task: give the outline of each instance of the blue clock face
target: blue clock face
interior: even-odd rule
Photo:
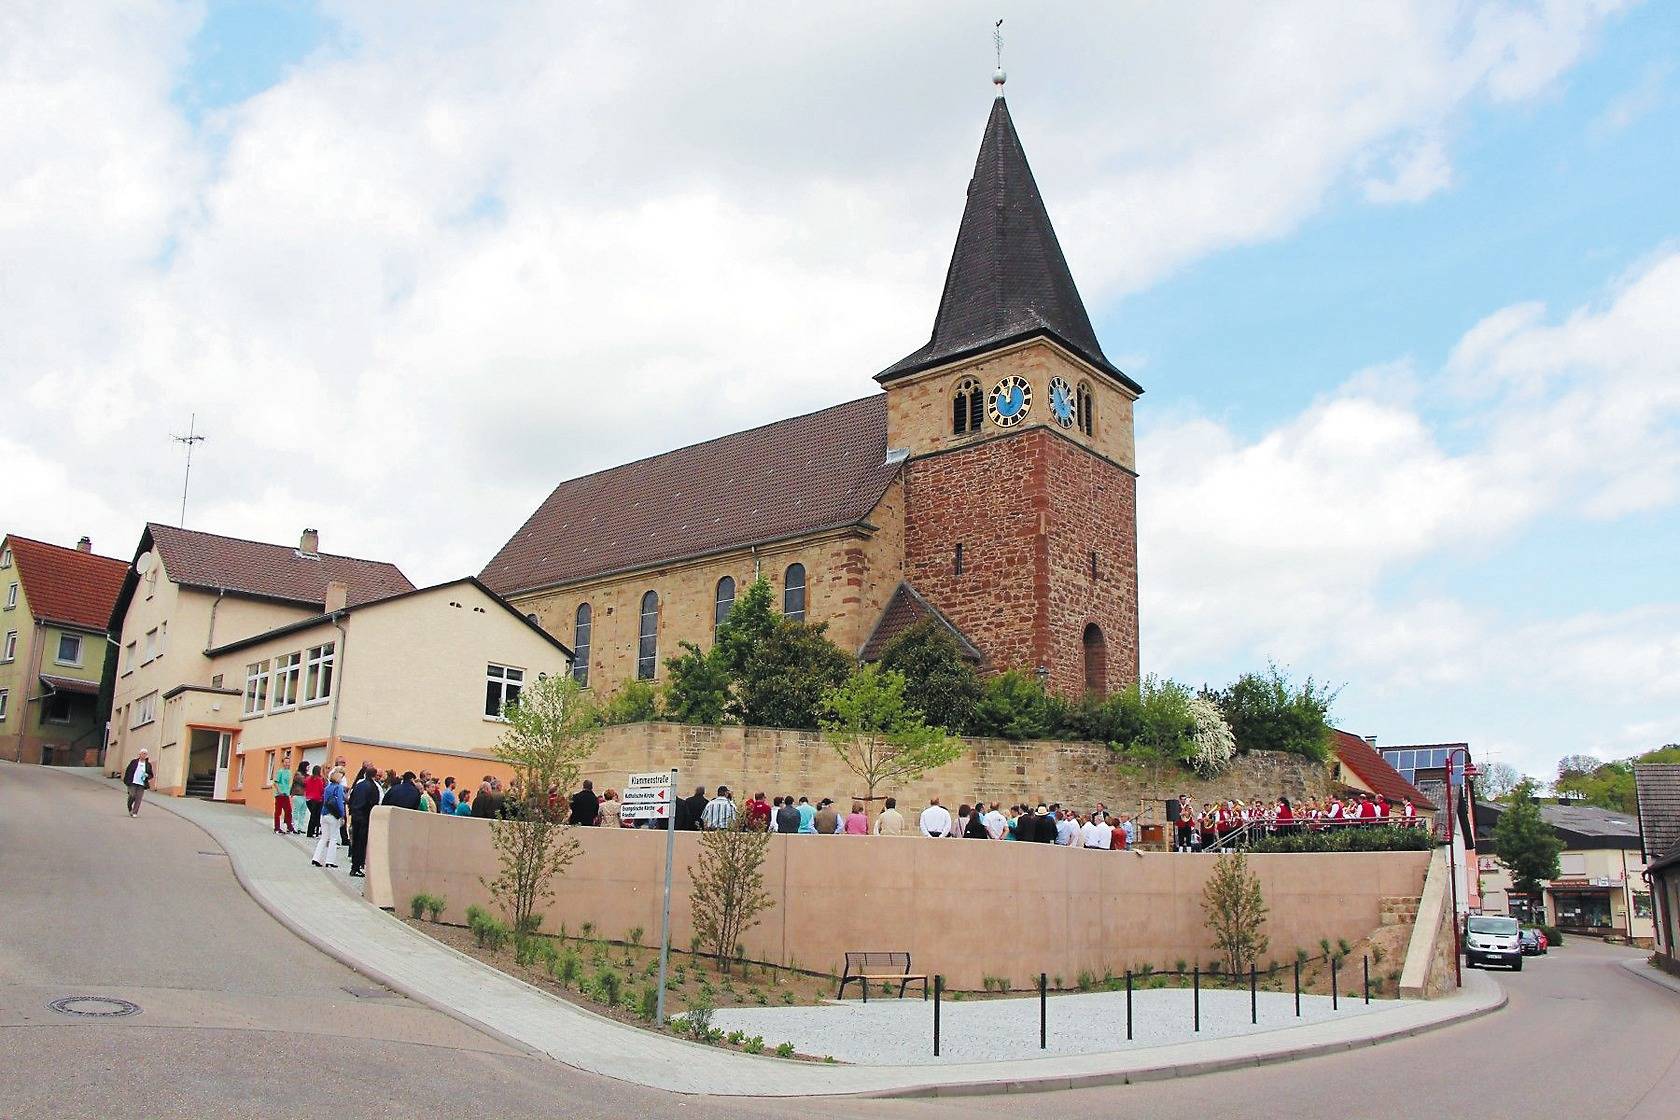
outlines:
[[[1071,386],[1062,377],[1053,377],[1049,383],[1050,409],[1057,423],[1064,428],[1071,428],[1075,422],[1076,408],[1075,395]]]
[[[1001,427],[1012,427],[1020,423],[1031,409],[1031,385],[1021,376],[1010,376],[1002,379],[990,390],[987,401],[987,411],[993,423]]]

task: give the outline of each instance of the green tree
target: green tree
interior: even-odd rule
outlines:
[[[612,696],[599,714],[602,722],[611,725],[645,722],[659,718],[661,707],[660,691],[649,681],[631,680],[625,682]]]
[[[1190,689],[1176,682],[1151,675],[1142,682],[1138,689],[1142,728],[1136,745],[1161,756],[1187,762],[1194,753],[1197,721],[1191,705],[1193,694]]]
[[[1515,889],[1524,893],[1539,892],[1542,882],[1556,877],[1560,874],[1559,857],[1564,845],[1554,829],[1544,821],[1534,800],[1534,784],[1525,778],[1512,792],[1509,805],[1500,814],[1492,835],[1498,858],[1510,869]]]
[[[976,668],[965,658],[959,645],[949,629],[932,618],[924,618],[894,637],[881,653],[881,668],[901,673],[907,683],[907,696],[928,722],[939,726],[954,734],[963,734],[972,728],[982,687]]]
[[[537,910],[554,896],[554,881],[574,860],[578,843],[568,835],[566,794],[576,785],[583,762],[593,753],[599,736],[600,718],[571,675],[548,676],[526,685],[516,702],[503,709],[508,726],[492,750],[493,755],[511,768],[515,785],[524,795],[504,802],[504,816],[491,822],[492,842],[500,864],[497,875],[485,884],[508,916],[517,935],[522,936],[535,929]]]
[[[1496,801],[1503,799],[1522,781],[1522,775],[1509,763],[1496,761],[1478,765],[1478,774],[1474,781],[1474,788],[1477,796]]]
[[[724,622],[719,626],[714,647],[731,677],[737,679],[743,675],[751,655],[776,627],[782,618],[774,609],[774,593],[768,581],[761,576],[747,587],[734,602]]]
[[[778,617],[747,653],[735,683],[735,713],[747,725],[816,730],[824,694],[845,680],[855,661],[826,637],[826,623],[814,625]]]
[[[738,814],[730,828],[707,830],[700,834],[698,864],[689,866],[691,912],[694,931],[701,944],[709,949],[728,975],[742,934],[757,924],[761,914],[775,903],[764,887],[763,865],[769,842],[769,832],[747,828],[745,813]]]
[[[667,679],[665,691],[665,711],[667,718],[682,723],[716,725],[725,722],[729,702],[731,679],[725,658],[716,645],[711,651],[703,651],[691,642],[679,642],[683,654],[666,659]]]
[[[1245,971],[1269,947],[1269,938],[1263,931],[1269,911],[1258,878],[1249,871],[1245,856],[1241,851],[1219,857],[1204,887],[1202,903],[1206,923],[1216,948],[1223,953],[1229,972],[1234,975]]]
[[[1246,673],[1215,697],[1234,735],[1238,749],[1244,752],[1259,750],[1290,752],[1324,762],[1329,756],[1331,733],[1328,714],[1336,692],[1310,678],[1298,687],[1275,665],[1269,665],[1265,673]]]
[[[986,681],[976,708],[975,729],[979,734],[1019,741],[1046,737],[1052,727],[1052,704],[1043,686],[1031,675],[1019,669],[1012,669],[994,676]]]
[[[822,724],[826,737],[841,762],[865,784],[867,800],[875,801],[877,789],[881,784],[909,782],[955,759],[963,751],[960,741],[949,738],[941,727],[927,725],[920,712],[906,701],[907,681],[902,673],[872,665],[860,666],[843,684],[825,693]]]

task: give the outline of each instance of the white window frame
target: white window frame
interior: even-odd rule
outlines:
[[[156,717],[156,704],[158,693],[154,691],[139,698],[132,704],[130,715],[131,721],[129,726],[131,730],[147,725],[155,721]]]
[[[15,660],[18,635],[18,631],[13,630],[6,633],[3,644],[0,648],[0,663],[9,663]]]
[[[124,648],[123,663],[125,667],[122,675],[126,676],[132,674],[135,669],[138,649],[137,641],[129,641]]]
[[[82,666],[83,637],[79,634],[59,633],[59,648],[55,651],[54,660],[55,664],[78,668]],[[62,656],[65,641],[74,641],[76,653],[74,659],[66,659]]]
[[[506,718],[502,713],[509,703],[516,702],[525,685],[525,670],[520,667],[508,666],[489,662],[486,673],[486,704],[484,719],[499,722],[506,722]],[[496,712],[492,714],[489,709],[490,694],[489,689],[493,686],[498,689],[499,699]],[[508,693],[511,685],[514,691],[513,699],[508,699]]]
[[[328,702],[333,694],[334,678],[336,674],[336,642],[329,642],[310,648],[306,651],[302,704],[306,706]]]
[[[19,584],[15,581],[8,586],[4,610],[14,610],[18,602]]]
[[[0,689],[0,723],[5,722],[8,716],[9,704],[9,689]]]
[[[13,551],[8,547],[0,551],[0,570],[9,569],[13,566]]]
[[[261,661],[248,664],[243,697],[243,710],[241,718],[255,718],[264,715],[267,704],[270,662],[267,658]]]
[[[145,637],[143,664],[147,664],[158,657],[158,646],[159,628],[154,628],[146,632]]]
[[[274,751],[266,751],[265,777],[262,784],[265,789],[273,786],[278,752]]]
[[[289,653],[276,656],[273,660],[273,665],[268,709],[271,713],[289,710],[297,707],[301,681],[302,653],[294,651]]]

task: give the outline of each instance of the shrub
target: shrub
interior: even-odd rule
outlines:
[[[773,626],[748,652],[735,683],[737,714],[746,724],[816,731],[825,693],[843,683],[854,667],[853,658],[827,638],[827,623],[810,624],[777,617]]]
[[[630,944],[636,947],[640,947],[644,936],[644,931],[641,926],[631,928],[627,936]]]
[[[468,906],[465,912],[465,920],[470,930],[484,919],[492,916],[482,907],[475,904]]]
[[[791,1042],[785,1041],[776,1047],[775,1053],[778,1057],[787,1058],[793,1058],[795,1051],[795,1047]]]
[[[893,638],[881,653],[880,669],[901,673],[906,682],[905,695],[930,725],[942,727],[953,734],[963,734],[973,727],[982,685],[974,666],[964,657],[960,647],[948,628],[932,617],[922,619]]]
[[[581,971],[581,960],[574,950],[566,948],[548,962],[550,975],[565,987],[570,988],[576,982]]]
[[[639,990],[637,1000],[637,1014],[644,1022],[653,1022],[657,1015],[659,991],[655,984],[645,984]]]
[[[1372,963],[1380,965],[1386,957],[1386,951],[1381,945],[1372,945],[1370,955]]]
[[[667,680],[665,695],[665,716],[672,721],[689,724],[716,725],[724,723],[729,699],[731,679],[723,650],[714,645],[710,651],[703,651],[691,642],[684,641],[679,643],[683,652],[678,656],[666,658]]]
[[[609,1007],[618,1006],[622,988],[622,978],[617,971],[609,967],[598,969],[593,982],[593,990],[597,998]]]
[[[1555,946],[1561,946],[1564,942],[1564,938],[1560,930],[1553,926],[1543,924],[1537,928],[1546,936],[1548,943],[1548,947]]]
[[[416,893],[410,900],[411,917],[417,921],[421,919],[431,900],[431,896],[425,893]]]
[[[479,948],[491,951],[498,951],[503,948],[511,937],[511,931],[507,924],[480,909],[477,914],[470,919],[470,929]]]
[[[1314,832],[1293,832],[1261,837],[1249,845],[1249,851],[1255,853],[1301,853],[1430,850],[1435,844],[1427,830],[1419,828],[1389,827],[1360,827]]]
[[[1015,669],[994,676],[985,682],[976,710],[975,727],[977,733],[1016,741],[1042,738],[1049,732],[1051,723],[1051,703],[1045,689],[1035,678],[1024,671]]]
[[[1239,752],[1266,750],[1299,754],[1320,761],[1328,760],[1331,733],[1327,715],[1337,693],[1309,678],[1298,687],[1275,665],[1269,665],[1265,673],[1247,673],[1214,697],[1231,729]]]
[[[715,1006],[709,994],[704,989],[690,1001],[685,1017],[685,1023],[691,1035],[701,1041],[707,1040],[711,1027]]]
[[[1076,986],[1079,992],[1086,993],[1092,991],[1096,983],[1096,976],[1089,970],[1081,970],[1076,978]]]
[[[516,962],[523,967],[530,967],[536,964],[542,956],[542,948],[547,944],[546,939],[527,936],[514,936],[514,947]]]
[[[745,1036],[743,1031],[739,1030],[730,1031],[725,1037],[727,1042],[731,1045],[740,1045],[744,1040]]]
[[[660,718],[660,696],[656,687],[648,681],[632,680],[624,683],[607,702],[601,713],[603,723],[610,725],[646,722]]]
[[[751,1054],[762,1054],[764,1047],[764,1041],[762,1036],[752,1036],[743,1041],[742,1046],[745,1052]]]
[[[1338,956],[1344,958],[1350,954],[1351,950],[1350,943],[1344,938],[1339,938],[1337,942]]]
[[[430,921],[439,922],[442,914],[447,907],[447,900],[443,896],[429,895],[427,901],[426,908]]]
[[[793,991],[784,991],[782,994],[782,1002],[786,1005],[792,1005],[795,1001],[795,997]]]

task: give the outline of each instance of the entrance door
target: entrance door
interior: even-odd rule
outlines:
[[[214,800],[225,800],[228,792],[229,772],[231,757],[231,733],[221,731],[217,734],[216,751],[216,766],[214,790],[212,795]]]

